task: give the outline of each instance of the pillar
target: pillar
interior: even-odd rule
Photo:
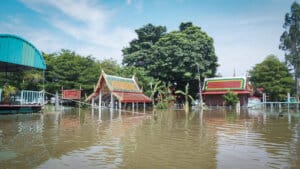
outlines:
[[[132,102],[132,112],[134,112],[134,102]]]
[[[110,105],[111,109],[114,109],[114,100],[112,92],[111,94],[111,107]]]
[[[99,100],[98,109],[100,110],[102,106],[101,104],[102,102],[102,91],[100,90],[99,96]]]
[[[146,103],[144,102],[143,106],[144,104],[144,114],[146,111]]]
[[[94,100],[94,97],[92,97],[92,108],[94,108],[94,102],[95,104]]]

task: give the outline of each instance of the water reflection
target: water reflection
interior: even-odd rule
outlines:
[[[95,111],[66,108],[56,111],[50,107],[43,114],[24,114],[0,116],[0,168],[255,168],[296,168],[300,166],[300,144],[299,140],[300,122],[300,113],[292,112],[263,112],[259,110],[239,111],[218,109],[205,111],[196,111],[189,113],[182,111],[156,111],[145,113],[137,113],[105,110]]]

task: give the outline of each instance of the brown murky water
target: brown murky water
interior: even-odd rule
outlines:
[[[102,168],[135,168],[152,169],[211,168],[245,169],[262,168],[300,168],[300,113],[293,112],[289,113],[264,112],[257,110],[243,111],[239,113],[221,110],[213,110],[186,114],[182,111],[165,111],[149,112],[145,114],[133,114],[129,112],[115,112],[111,115],[109,111],[103,110],[101,116],[96,111],[92,113],[87,110],[72,109],[61,112],[49,110],[40,114],[0,115],[0,168],[9,169],[13,168],[64,169],[83,168],[87,169]]]

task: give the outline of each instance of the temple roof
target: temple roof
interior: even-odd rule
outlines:
[[[109,75],[108,75],[102,71],[102,72],[99,79],[95,89],[93,93],[87,98],[87,101],[91,100],[92,97],[97,97],[102,89],[103,91],[106,85],[110,93],[112,93],[119,101],[124,102],[151,102],[151,100],[148,96],[144,95],[142,91],[139,87],[136,81],[134,76],[131,78],[126,78],[117,76]]]
[[[250,93],[247,88],[247,82],[246,77],[223,77],[219,78],[206,78],[204,82],[203,90],[203,94],[224,94],[228,91],[231,91],[240,94],[248,94]]]
[[[128,92],[141,92],[141,91],[138,86],[134,78],[125,78],[116,76],[108,75],[104,73],[105,74],[103,74],[106,81],[106,83],[111,91]]]

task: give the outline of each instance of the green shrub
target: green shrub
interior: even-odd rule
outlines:
[[[239,102],[239,98],[237,94],[232,92],[228,91],[223,97],[225,101],[225,105],[228,106],[234,106]]]

